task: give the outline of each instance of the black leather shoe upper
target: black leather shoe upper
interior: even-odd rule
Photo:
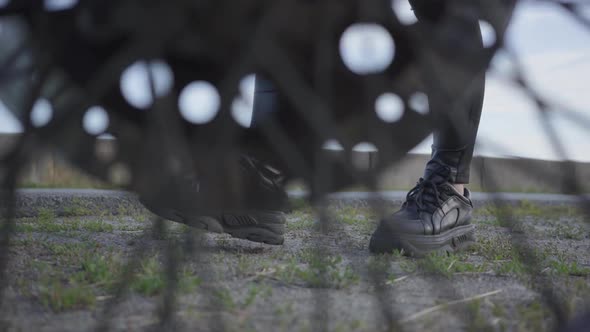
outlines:
[[[171,176],[162,182],[164,186],[156,189],[161,192],[167,195],[154,195],[154,197],[140,197],[141,202],[156,215],[162,208],[174,210],[185,216],[212,216],[224,211],[250,211],[254,210],[273,211],[285,211],[289,209],[288,195],[283,188],[282,179],[282,174],[278,171],[257,160],[247,156],[241,156],[236,167],[237,173],[233,177],[229,174],[228,181],[232,180],[233,186],[221,186],[219,182],[211,181],[223,177],[218,174],[214,176],[198,176],[194,173],[175,176]],[[219,173],[224,170],[220,167]]]
[[[425,177],[420,179],[416,186],[410,190],[402,207],[399,211],[382,221],[381,227],[387,227],[390,232],[395,233],[421,235],[437,235],[455,227],[465,225],[469,223],[473,207],[470,198],[470,192],[466,189],[464,194],[459,193],[449,181],[452,172],[449,167],[436,161],[430,161],[426,168]]]
[[[242,155],[240,160],[241,172],[244,178],[244,204],[249,209],[256,209],[280,211],[288,211],[290,208],[287,193],[284,188],[284,184],[285,176],[278,170],[252,157]]]

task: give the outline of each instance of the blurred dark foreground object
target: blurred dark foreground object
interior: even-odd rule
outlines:
[[[51,100],[55,114],[53,121],[41,128],[27,127],[30,139],[58,148],[76,164],[102,179],[122,178],[112,175],[121,169],[126,174],[120,184],[143,195],[158,195],[162,200],[177,195],[162,185],[163,179],[188,176],[206,177],[214,182],[212,196],[225,198],[219,205],[227,205],[236,192],[248,192],[236,188],[240,156],[246,154],[283,171],[287,178],[303,178],[315,194],[357,183],[373,188],[379,171],[397,161],[435,129],[452,130],[457,109],[464,109],[473,94],[482,94],[480,83],[491,58],[500,44],[515,2],[438,1],[425,7],[423,2],[414,2],[421,22],[410,25],[402,24],[388,3],[365,4],[361,1],[312,3],[308,2],[230,1],[171,3],[167,1],[129,1],[80,1],[70,8],[48,12],[41,2],[11,1],[0,13],[16,15],[31,68],[42,95]],[[378,71],[359,74],[347,66],[339,49],[344,32],[350,28],[368,26],[383,28],[395,44],[394,58],[387,67]],[[279,93],[278,106],[270,113],[256,114],[252,128],[242,128],[232,117],[232,107],[241,79],[251,73],[261,74],[273,83]],[[147,75],[152,83],[147,85],[155,97],[147,110],[133,106],[122,92],[121,78],[127,68],[138,63],[161,63],[172,72],[172,90],[160,96],[152,73]],[[208,123],[192,123],[181,116],[179,102],[183,89],[195,81],[210,82],[221,97],[219,111]],[[100,105],[109,112],[109,132],[117,137],[117,154],[109,158],[100,158],[94,149],[94,137],[80,127],[85,112],[91,105]],[[406,111],[397,122],[387,122],[377,116],[375,108],[376,99],[386,93],[398,95]],[[352,148],[362,143],[370,143],[380,152],[374,169],[360,169],[352,163]],[[486,20],[495,30],[499,44],[486,49],[474,44],[468,34],[477,30],[478,20]],[[22,91],[8,97],[22,120],[28,123],[27,94]],[[328,152],[323,148],[328,141],[337,141],[344,149],[339,153]],[[415,96],[422,96],[426,109],[416,110]]]

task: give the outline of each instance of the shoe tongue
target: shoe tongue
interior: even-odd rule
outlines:
[[[450,167],[441,163],[437,161],[432,160],[427,163],[424,173],[424,179],[431,181],[437,184],[441,184],[449,181],[451,175],[451,171]]]

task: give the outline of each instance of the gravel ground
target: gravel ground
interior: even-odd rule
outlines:
[[[164,232],[155,232],[152,216],[134,208],[90,217],[83,208],[70,209],[67,218],[50,210],[42,210],[34,217],[18,219],[9,254],[9,281],[4,293],[0,322],[3,331],[82,331],[96,328],[99,323],[109,322],[108,327],[117,331],[172,330],[203,331],[283,331],[384,331],[393,326],[408,331],[436,330],[441,331],[551,331],[557,322],[554,312],[541,293],[548,288],[568,320],[590,309],[590,236],[582,215],[570,205],[542,205],[524,201],[509,209],[488,206],[477,210],[474,222],[477,226],[478,243],[468,251],[455,255],[434,255],[421,259],[406,258],[399,253],[375,256],[368,253],[367,244],[378,218],[374,210],[357,204],[332,206],[328,210],[330,223],[323,232],[319,230],[316,213],[303,204],[288,215],[288,231],[284,246],[262,245],[217,234],[204,234],[179,224],[164,222]],[[163,326],[159,323],[167,305],[172,309],[172,323]],[[165,273],[171,265],[179,271],[175,278]],[[120,287],[122,275],[127,277],[125,287]]]

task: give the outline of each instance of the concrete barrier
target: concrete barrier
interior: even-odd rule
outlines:
[[[529,159],[517,159],[482,157],[475,157],[471,166],[471,179],[470,187],[478,191],[529,192],[570,193],[568,182],[572,173],[576,180],[576,184],[585,192],[590,192],[590,163],[567,163],[556,161]],[[380,182],[383,188],[405,189],[413,187],[416,181],[422,174],[425,164],[430,157],[426,155],[409,155],[396,165],[389,168],[382,174]]]
[[[56,188],[112,188],[112,186],[98,179],[92,177],[68,163],[61,155],[53,151],[42,149],[31,151],[33,158],[21,173],[21,177],[19,181],[21,187],[32,187],[37,188],[41,187]],[[16,144],[20,136],[19,134],[0,134],[0,157],[6,155]],[[101,139],[97,141],[97,151],[113,151],[115,147],[112,140],[105,140]]]
[[[475,157],[471,167],[471,182],[470,187],[477,191],[528,192],[568,193],[568,176],[574,174],[577,184],[585,192],[590,192],[590,163],[567,163],[556,161],[529,159],[518,159],[479,157]],[[25,170],[20,181],[23,187],[99,188],[110,188],[108,184],[87,176],[83,172],[72,167],[56,153],[45,151],[35,151],[35,158]],[[405,158],[382,173],[380,180],[380,187],[384,190],[405,190],[411,188],[422,174],[424,166],[428,159],[429,155],[409,154]],[[355,166],[365,168],[373,167],[378,160],[376,152],[353,152]],[[18,140],[18,135],[0,134],[0,155],[4,154]],[[97,149],[103,152],[115,149],[113,140],[98,140]]]

